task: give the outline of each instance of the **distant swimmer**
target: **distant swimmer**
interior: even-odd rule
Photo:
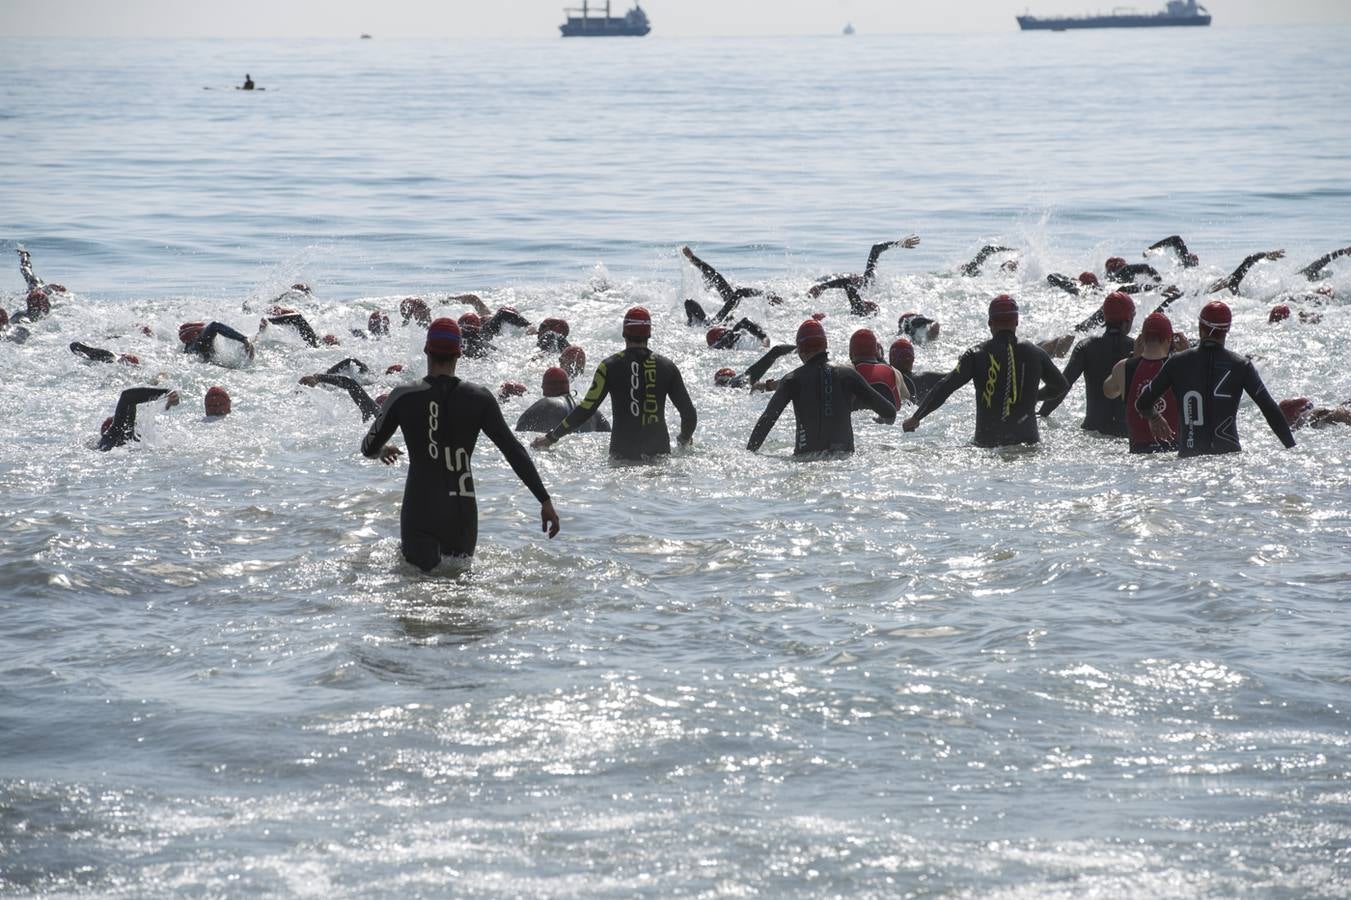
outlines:
[[[887,362],[882,360],[880,343],[876,335],[871,329],[863,328],[855,331],[851,336],[849,346],[849,356],[851,364],[867,383],[892,403],[897,411],[909,397],[909,390],[901,373]]]
[[[974,277],[980,274],[981,268],[990,257],[999,253],[1010,253],[1017,252],[1012,248],[996,245],[984,245],[972,260],[960,267],[961,274],[968,277]],[[1017,268],[1017,259],[1010,259],[1001,264],[1001,268],[1008,272]]]
[[[1238,294],[1240,285],[1255,264],[1265,260],[1272,261],[1282,259],[1285,254],[1285,250],[1275,250],[1255,253],[1246,257],[1231,274],[1215,282],[1207,290],[1211,293],[1227,290],[1234,295]]]
[[[923,344],[938,338],[941,330],[939,322],[916,312],[911,311],[902,314],[898,319],[898,333],[908,338],[916,345]]]
[[[1016,335],[1019,318],[1018,304],[1009,295],[999,295],[989,303],[988,322],[992,338],[965,352],[954,370],[930,390],[914,414],[903,423],[904,431],[914,431],[925,417],[940,407],[954,391],[971,381],[976,381],[976,416],[974,444],[987,447],[1039,442],[1039,432],[1035,410],[1037,401],[1061,396],[1068,391],[1068,384],[1045,350],[1030,342],[1019,340]]]
[[[1142,275],[1148,276],[1151,280],[1157,282],[1161,281],[1162,277],[1155,268],[1146,263],[1140,263],[1128,264],[1123,257],[1109,257],[1104,264],[1104,269],[1108,279],[1120,285],[1134,283]]]
[[[428,375],[420,382],[401,386],[392,391],[361,444],[362,455],[392,465],[400,455],[399,448],[385,443],[400,429],[408,446],[409,465],[401,513],[401,547],[404,558],[424,571],[430,571],[445,557],[470,558],[476,549],[478,531],[476,490],[470,462],[480,432],[486,433],[539,503],[543,530],[552,538],[559,532],[560,522],[549,495],[529,455],[507,426],[498,403],[489,390],[462,380],[454,374],[463,346],[459,328],[453,319],[443,318],[431,322],[424,347]]]
[[[94,347],[78,342],[73,342],[68,346],[72,353],[94,362],[108,363],[115,362],[120,362],[127,365],[139,365],[140,361],[138,357],[132,354],[116,354],[108,350]]]
[[[731,318],[736,307],[743,298],[755,296],[764,296],[769,303],[776,305],[783,302],[782,298],[771,292],[759,288],[743,287],[734,288],[717,270],[694,254],[690,247],[684,246],[680,251],[700,272],[706,286],[715,290],[723,300],[724,305],[712,319],[714,323],[725,321]]]
[[[680,414],[681,426],[677,441],[682,446],[690,446],[697,423],[697,412],[691,401],[679,370],[672,361],[651,351],[648,346],[651,330],[651,315],[645,307],[631,307],[624,316],[622,331],[626,346],[624,350],[609,357],[598,365],[589,390],[577,407],[559,424],[533,442],[535,448],[545,448],[557,442],[562,436],[578,430],[598,409],[599,405],[608,394],[611,401],[612,428],[609,449],[612,459],[639,460],[671,453],[670,438],[665,417],[666,402],[669,398]]]
[[[1299,274],[1303,275],[1310,281],[1317,281],[1327,277],[1329,273],[1325,269],[1333,260],[1351,255],[1351,247],[1346,247],[1331,252],[1320,257],[1305,267],[1299,270]]]
[[[1151,313],[1143,322],[1140,338],[1140,355],[1119,360],[1102,386],[1103,395],[1110,399],[1122,399],[1125,404],[1125,412],[1130,453],[1174,452],[1177,448],[1174,441],[1162,441],[1154,437],[1148,421],[1137,409],[1135,404],[1144,388],[1151,382],[1169,356],[1173,334],[1171,322],[1164,313]],[[1154,402],[1154,413],[1162,416],[1175,434],[1178,426],[1178,404],[1174,392],[1170,389],[1162,392]]]
[[[179,394],[169,389],[146,386],[124,390],[119,397],[114,415],[104,421],[101,427],[101,436],[96,449],[105,452],[134,441],[140,441],[135,429],[137,406],[161,398],[166,398],[165,409],[171,408],[179,403]]]
[[[1123,437],[1127,435],[1126,410],[1119,392],[1114,399],[1103,394],[1102,386],[1117,364],[1132,355],[1135,341],[1128,334],[1135,315],[1135,304],[1128,294],[1115,292],[1105,298],[1103,306],[1105,329],[1102,334],[1082,341],[1074,349],[1063,373],[1067,386],[1066,394],[1048,399],[1041,405],[1038,415],[1048,417],[1068,395],[1068,390],[1080,377],[1084,376],[1086,412],[1080,428],[1110,436]]]
[[[403,325],[407,326],[411,320],[424,327],[428,327],[432,321],[430,309],[424,300],[416,297],[409,297],[402,300],[399,307]]]
[[[363,422],[368,421],[379,414],[379,404],[373,400],[361,385],[351,376],[327,372],[304,376],[299,379],[299,383],[308,387],[313,387],[324,384],[345,390],[360,412]]]
[[[863,317],[875,315],[879,310],[878,304],[871,300],[864,299],[861,294],[859,284],[855,282],[853,275],[818,283],[808,289],[808,296],[814,299],[820,296],[824,291],[839,289],[844,291],[849,304],[849,308],[852,315]]]
[[[547,317],[541,321],[537,327],[536,336],[536,344],[540,350],[551,353],[560,353],[570,345],[568,338],[570,331],[569,323],[564,319],[556,317]]]
[[[910,249],[919,245],[920,239],[918,235],[911,234],[901,239],[881,242],[872,245],[862,274],[833,275],[820,279],[821,283],[849,280],[856,288],[867,289],[871,287],[875,281],[876,267],[881,254],[887,250],[897,247]]]
[[[183,351],[198,356],[203,362],[220,362],[215,345],[215,338],[219,336],[238,342],[242,347],[248,359],[254,359],[254,347],[251,341],[242,334],[222,323],[214,321],[208,324],[200,322],[188,322],[181,325],[178,332],[179,339],[183,344]]]
[[[382,337],[388,335],[390,331],[390,319],[388,315],[377,308],[370,313],[367,322],[367,330],[371,337]]]
[[[16,248],[20,263],[20,271],[30,292],[37,290],[47,293],[55,293],[64,294],[68,292],[64,285],[53,283],[49,284],[34,274],[30,252],[20,245]]]
[[[1184,268],[1192,268],[1199,265],[1199,259],[1196,254],[1192,253],[1179,235],[1171,235],[1152,244],[1147,248],[1146,255],[1151,251],[1159,251],[1170,250],[1175,253],[1179,261]]]
[[[1267,391],[1251,360],[1226,349],[1224,345],[1233,318],[1229,307],[1221,301],[1210,301],[1201,311],[1199,318],[1199,346],[1170,357],[1135,400],[1136,410],[1149,421],[1151,433],[1157,441],[1177,440],[1179,457],[1241,451],[1237,425],[1238,406],[1244,392],[1259,406],[1273,432],[1287,448],[1296,446],[1289,425],[1278,404]],[[1179,430],[1172,429],[1164,416],[1154,409],[1155,401],[1171,388],[1180,400]]]
[[[543,373],[541,385],[543,395],[522,413],[515,426],[515,431],[546,433],[559,426],[563,421],[577,406],[571,391],[571,384],[567,373],[560,367],[551,367]],[[578,431],[611,432],[610,424],[602,412],[598,412],[578,427]]]
[[[874,389],[854,368],[830,364],[827,338],[823,327],[817,319],[807,319],[799,327],[796,335],[795,348],[802,364],[780,380],[763,413],[753,428],[746,447],[753,452],[760,448],[788,404],[792,403],[796,422],[793,452],[795,456],[853,453],[855,446],[851,415],[855,405],[872,410],[885,423],[895,422],[896,406]]]
[[[777,386],[777,380],[761,380],[777,360],[795,351],[797,344],[788,343],[773,346],[759,359],[740,374],[730,367],[722,367],[714,373],[714,384],[719,387],[740,388],[749,388],[753,391],[773,391]]]
[[[1292,431],[1307,426],[1314,428],[1321,428],[1336,424],[1351,425],[1351,401],[1333,407],[1316,406],[1312,400],[1306,397],[1283,399],[1279,405]]]
[[[255,84],[250,75],[246,73],[245,79],[241,89],[246,90],[255,90]]]
[[[706,334],[706,343],[710,349],[727,350],[768,347],[770,342],[767,334],[761,326],[747,318],[743,317],[730,328],[718,325],[709,329]]]

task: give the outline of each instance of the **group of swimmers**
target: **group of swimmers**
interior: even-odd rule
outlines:
[[[855,449],[851,413],[869,409],[882,422],[892,423],[908,402],[916,405],[902,425],[910,433],[965,383],[975,381],[975,444],[988,447],[1038,442],[1038,418],[1050,415],[1081,376],[1085,382],[1087,409],[1083,428],[1126,439],[1132,452],[1220,453],[1238,451],[1237,408],[1243,392],[1253,398],[1282,444],[1293,447],[1292,427],[1351,421],[1346,408],[1319,408],[1303,397],[1278,403],[1268,394],[1251,360],[1224,348],[1233,317],[1223,300],[1211,300],[1201,310],[1195,347],[1176,331],[1164,310],[1183,293],[1174,287],[1160,290],[1162,300],[1132,339],[1136,297],[1163,283],[1153,266],[1108,259],[1103,280],[1087,272],[1074,282],[1055,274],[1047,282],[1082,295],[1105,291],[1100,307],[1074,331],[1103,330],[1076,343],[1063,373],[1054,362],[1074,341],[1074,332],[1038,344],[1018,338],[1019,305],[1005,293],[988,302],[989,339],[963,353],[952,372],[914,372],[915,348],[939,336],[939,323],[915,312],[899,317],[897,335],[886,352],[872,327],[857,328],[849,338],[849,365],[832,364],[821,311],[800,322],[792,343],[772,345],[766,329],[744,317],[729,326],[742,299],[758,296],[777,307],[788,301],[764,289],[735,286],[687,247],[681,251],[724,302],[712,317],[692,298],[685,300],[687,324],[706,329],[711,350],[756,346],[768,351],[742,374],[723,366],[714,373],[715,385],[773,392],[746,443],[752,452],[761,446],[790,402],[796,419],[792,452],[799,457],[847,453]],[[392,464],[403,454],[387,441],[402,430],[410,461],[401,517],[401,544],[407,561],[427,571],[446,556],[471,557],[477,541],[476,495],[470,460],[480,433],[486,433],[539,502],[542,527],[551,538],[559,532],[559,515],[528,453],[505,422],[500,402],[527,393],[524,384],[506,381],[496,393],[463,380],[456,372],[461,357],[482,358],[498,352],[492,340],[509,327],[535,335],[539,353],[559,358],[541,377],[542,396],[520,416],[515,430],[539,432],[531,446],[543,450],[574,431],[608,431],[611,457],[644,461],[672,451],[665,410],[668,398],[680,415],[679,445],[692,443],[698,417],[678,366],[649,347],[654,323],[647,308],[632,306],[621,320],[624,349],[598,363],[585,396],[575,400],[570,382],[585,370],[585,351],[570,342],[567,320],[552,317],[533,324],[512,307],[490,310],[476,294],[449,297],[475,309],[456,318],[434,318],[426,301],[409,297],[399,305],[404,327],[426,328],[427,377],[372,400],[355,377],[371,370],[355,356],[299,380],[305,386],[331,385],[346,390],[370,427],[360,446],[364,455]],[[187,322],[178,329],[183,352],[208,363],[233,354],[252,360],[255,340],[222,322]],[[867,298],[882,251],[919,244],[912,235],[872,246],[864,273],[824,277],[806,292],[813,301],[829,290],[844,290],[852,315],[873,316],[878,306]],[[104,451],[136,440],[135,411],[139,404],[163,399],[167,409],[181,402],[177,392],[157,385],[124,390],[97,444]],[[309,286],[299,283],[272,302],[258,329],[288,328],[311,347],[339,346],[336,335],[319,335],[300,312],[280,304],[310,297]],[[28,252],[19,248],[21,269],[29,287],[25,308],[0,325],[5,337],[22,340],[15,329],[51,314],[51,298],[69,293],[34,276]],[[1321,284],[1308,295],[1283,297],[1268,320],[1288,319],[1292,302],[1311,318],[1333,292]],[[1281,257],[1275,250],[1249,257],[1233,274],[1210,288],[1235,294],[1253,264]],[[138,364],[136,357],[74,342],[70,350],[91,361]],[[202,400],[208,418],[229,415],[232,401],[222,386],[211,386]],[[390,333],[390,316],[376,309],[354,336],[374,340]],[[1300,270],[1311,282],[1323,278],[1330,262],[1351,252],[1345,247]],[[958,271],[966,277],[1009,248],[990,245]],[[1175,235],[1149,248],[1177,252],[1184,268],[1197,262]],[[764,379],[777,360],[795,353],[800,365],[779,379]],[[1005,257],[1000,269],[1014,271],[1017,258]],[[610,420],[599,409],[609,396]]]

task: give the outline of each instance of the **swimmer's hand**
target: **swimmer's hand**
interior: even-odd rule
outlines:
[[[693,442],[692,436],[687,437],[683,436],[678,436],[677,441],[679,447],[688,448],[692,446]]]
[[[1283,249],[1268,252],[1263,256],[1267,260],[1279,260],[1285,256],[1285,252]]]
[[[550,539],[554,538],[559,532],[560,528],[560,519],[551,501],[541,505],[541,513],[542,531],[547,534]]]
[[[920,241],[920,236],[913,234],[907,236],[900,241],[900,246],[906,249],[909,249],[919,245]]]
[[[919,420],[915,417],[912,416],[904,420],[902,424],[903,431],[908,433],[916,430],[919,424]]]
[[[168,410],[179,404],[181,398],[177,390],[168,392],[165,399],[165,409]]]
[[[539,436],[531,442],[531,448],[536,450],[547,449],[553,444],[548,438],[547,434]]]
[[[1174,440],[1175,434],[1164,416],[1160,415],[1157,415],[1147,420],[1151,434],[1157,442],[1170,442]]]
[[[393,465],[401,455],[400,449],[393,445],[386,445],[381,451],[379,457],[384,464],[389,465]]]

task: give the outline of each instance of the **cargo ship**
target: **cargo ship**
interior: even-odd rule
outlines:
[[[604,16],[599,14],[599,7],[593,12],[587,0],[583,0],[581,8],[570,8],[564,10],[567,20],[560,28],[562,37],[585,36],[644,36],[650,32],[650,24],[646,14],[638,4],[622,17],[614,17],[610,16],[611,6],[609,0],[604,3]]]
[[[1021,30],[1042,30],[1063,31],[1072,29],[1192,26],[1209,26],[1212,18],[1205,7],[1200,5],[1194,0],[1169,0],[1164,10],[1153,14],[1136,13],[1132,9],[1117,7],[1111,15],[1104,15],[1073,17],[1041,17],[1029,15],[1016,16]]]

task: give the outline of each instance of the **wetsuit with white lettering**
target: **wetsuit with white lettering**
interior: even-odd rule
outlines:
[[[977,446],[991,447],[1040,441],[1035,408],[1036,402],[1064,394],[1069,389],[1064,377],[1046,352],[1031,342],[1018,340],[1013,331],[1003,330],[989,340],[966,351],[959,360],[955,369],[929,390],[912,418],[920,420],[941,406],[955,390],[974,380],[976,391],[976,419],[974,442]]]
[[[1127,435],[1124,398],[1108,399],[1102,391],[1103,382],[1108,378],[1117,362],[1131,356],[1134,346],[1134,340],[1123,333],[1119,325],[1109,325],[1103,334],[1080,342],[1074,349],[1063,373],[1067,385],[1072,387],[1082,374],[1085,379],[1086,413],[1081,425],[1083,429],[1096,431],[1105,435],[1123,437]],[[1043,417],[1049,416],[1064,400],[1067,394],[1043,402],[1038,414]]]
[[[404,558],[425,571],[434,567],[444,555],[464,557],[473,555],[477,540],[476,489],[470,462],[480,432],[486,434],[503,454],[512,469],[542,505],[551,500],[528,453],[508,427],[495,397],[487,389],[452,376],[440,375],[394,389],[361,444],[361,451],[367,458],[377,458],[396,430],[402,430],[407,446],[409,463],[401,514],[401,541]]]
[[[560,424],[578,405],[571,393],[562,396],[542,397],[537,400],[521,414],[515,426],[517,432],[547,433]],[[611,427],[604,414],[599,411],[576,429],[582,432],[597,432],[610,433]]]
[[[856,403],[875,412],[886,423],[894,422],[896,408],[851,367],[830,364],[828,354],[824,350],[781,379],[765,410],[754,427],[747,444],[747,450],[758,451],[788,403],[792,402],[796,422],[794,456],[827,452],[850,453],[855,449],[851,415]]]
[[[609,394],[611,401],[612,426],[609,450],[612,458],[635,460],[670,453],[670,439],[665,418],[665,407],[668,396],[681,416],[680,444],[689,443],[697,424],[697,415],[678,369],[672,361],[644,347],[632,346],[609,357],[598,365],[588,392],[575,409],[546,435],[550,443],[557,441],[563,434],[576,430],[596,412],[601,401]]]
[[[1203,340],[1199,346],[1169,357],[1159,372],[1145,387],[1135,401],[1137,411],[1147,416],[1158,397],[1171,387],[1178,399],[1180,424],[1177,436],[1179,457],[1241,451],[1237,425],[1237,408],[1244,391],[1258,405],[1272,431],[1288,449],[1296,444],[1290,428],[1277,402],[1268,392],[1250,359],[1228,350],[1214,340]]]
[[[118,400],[112,423],[102,435],[97,450],[106,451],[140,439],[135,432],[137,405],[157,399],[171,393],[168,389],[148,387],[140,387],[124,390]]]
[[[1124,370],[1124,380],[1127,385],[1126,419],[1131,453],[1147,453],[1170,452],[1177,450],[1176,443],[1171,441],[1158,441],[1153,436],[1147,419],[1137,409],[1135,404],[1141,393],[1162,367],[1167,358],[1151,359],[1136,357],[1127,361]],[[1169,389],[1163,392],[1154,403],[1154,412],[1163,415],[1176,435],[1178,426],[1178,405],[1173,391]]]

